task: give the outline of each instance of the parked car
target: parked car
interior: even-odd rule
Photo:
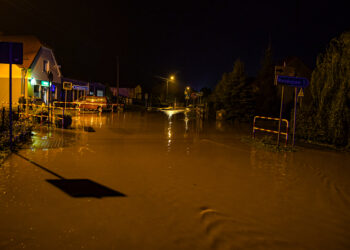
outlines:
[[[93,110],[101,112],[104,111],[109,110],[111,109],[111,105],[109,104],[107,99],[106,97],[90,96],[86,96],[84,97],[80,97],[78,102],[78,106],[80,109],[89,110]]]

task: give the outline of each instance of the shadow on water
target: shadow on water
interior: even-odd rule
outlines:
[[[49,183],[58,188],[65,193],[72,197],[77,198],[84,198],[91,197],[95,198],[112,197],[126,197],[126,195],[122,193],[109,188],[93,181],[88,179],[67,179],[50,170],[31,160],[15,152],[16,155],[38,167],[43,170],[53,175],[60,179],[51,179],[45,180]]]

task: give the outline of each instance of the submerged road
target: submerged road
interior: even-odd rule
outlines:
[[[170,115],[158,111],[157,113],[86,114],[74,119],[72,130],[38,130],[27,147],[10,156],[0,168],[0,249],[219,249],[350,249],[350,155],[344,153],[306,149],[293,153],[278,153],[265,151],[243,143],[239,140],[245,132],[219,123],[210,123],[186,116],[182,113]]]

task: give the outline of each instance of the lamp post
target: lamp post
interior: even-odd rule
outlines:
[[[185,94],[186,104],[186,108],[188,106],[188,102],[190,94],[190,88],[188,85],[185,89],[184,94]]]
[[[167,81],[166,94],[166,102],[168,102],[168,84],[169,80],[172,81],[174,80],[174,76],[170,76],[170,79],[167,78],[166,81]]]

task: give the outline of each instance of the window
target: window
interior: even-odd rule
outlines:
[[[43,60],[43,72],[49,72],[49,61],[45,60]]]

